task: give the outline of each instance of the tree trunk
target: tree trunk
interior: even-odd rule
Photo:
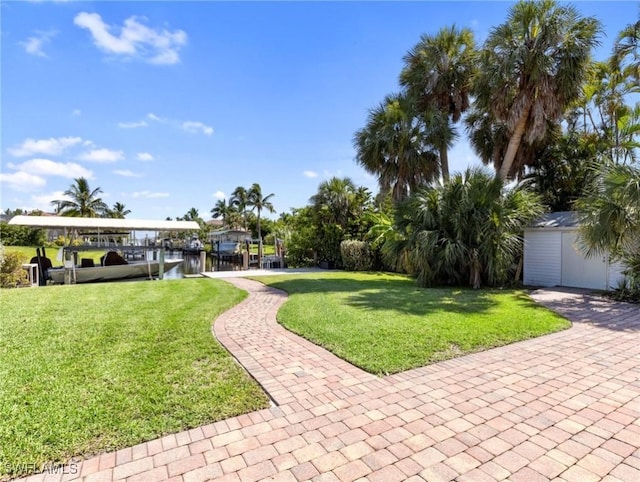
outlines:
[[[443,180],[445,182],[449,181],[449,176],[448,153],[447,148],[448,147],[444,146],[440,148],[439,158],[440,157],[441,172]]]
[[[481,275],[482,269],[480,261],[478,258],[477,250],[474,249],[472,255],[471,263],[470,270],[471,268],[470,279],[470,283],[473,289],[479,289],[481,286]]]
[[[516,283],[520,281],[521,273],[522,275],[523,263],[523,255],[520,255],[520,258],[517,267],[514,280]]]
[[[514,159],[521,142],[524,132],[528,116],[530,111],[530,106],[523,113],[515,127],[514,131],[511,137],[501,166],[498,172],[498,177],[503,180],[507,180],[513,164]]]

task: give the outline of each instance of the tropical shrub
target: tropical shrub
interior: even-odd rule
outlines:
[[[619,290],[623,299],[634,298],[640,302],[640,168],[609,163],[602,166],[584,196],[576,202],[579,211],[580,231],[579,243],[587,256],[598,256],[609,253],[612,260],[620,260],[625,268],[624,273],[627,279],[626,284]]]
[[[287,222],[290,229],[290,236],[286,243],[286,261],[288,266],[295,267],[309,267],[317,265],[316,248],[316,228],[313,222],[310,205],[302,208],[294,208],[288,217]]]
[[[625,278],[621,287],[614,292],[613,297],[619,300],[640,303],[640,254],[623,257],[623,263],[626,267],[623,273]]]
[[[608,295],[612,298],[619,301],[623,301],[635,303],[640,303],[640,255],[636,255],[632,256],[623,257],[622,262],[625,267],[623,271],[624,278],[618,283],[618,286]]]
[[[319,263],[336,268],[342,267],[341,241],[352,239],[363,239],[371,227],[369,214],[375,209],[369,191],[363,187],[356,187],[350,179],[335,177],[321,183],[316,194],[310,198],[310,205],[292,211],[291,215],[286,215],[289,235],[286,241],[287,253],[287,262],[289,266],[313,266]]]
[[[20,266],[27,261],[23,254],[16,252],[6,252],[3,246],[0,246],[0,287],[5,288],[16,287],[27,282],[27,272]]]
[[[25,226],[11,225],[4,221],[0,222],[0,239],[5,246],[39,246],[43,245],[46,239],[45,230],[37,228],[33,228]]]
[[[343,268],[350,271],[370,271],[373,267],[373,258],[368,242],[353,240],[346,240],[341,242],[340,247]]]
[[[494,177],[486,170],[481,168],[469,168],[463,173],[455,173],[447,183],[433,183],[413,195],[405,202],[398,205],[395,223],[396,236],[389,236],[384,248],[389,263],[402,267],[417,278],[418,283],[424,287],[439,284],[467,284],[478,289],[481,285],[500,286],[512,281],[522,254],[524,227],[544,211],[539,197],[524,186],[506,189],[502,180]]]

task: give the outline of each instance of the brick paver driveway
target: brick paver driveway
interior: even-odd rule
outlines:
[[[495,480],[640,481],[640,309],[636,306],[602,301],[587,295],[548,291],[535,292],[533,298],[570,318],[575,324],[570,330],[424,367],[381,379],[360,370],[281,328],[275,321],[275,313],[286,297],[283,293],[246,279],[231,279],[233,284],[250,292],[249,298],[217,319],[214,334],[270,394],[275,406],[86,460],[79,467],[78,475],[88,481],[105,480],[247,481],[260,480],[365,480],[390,482],[404,480]],[[59,480],[63,477],[48,475],[46,480]],[[44,473],[28,480],[44,480]]]

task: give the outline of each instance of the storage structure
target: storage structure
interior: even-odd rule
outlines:
[[[548,287],[558,286],[604,290],[617,287],[619,281],[623,279],[622,266],[618,263],[611,263],[608,255],[602,256],[586,257],[577,245],[578,225],[576,213],[572,212],[556,212],[544,215],[530,227],[525,229],[524,236],[524,249],[523,280],[525,285]]]

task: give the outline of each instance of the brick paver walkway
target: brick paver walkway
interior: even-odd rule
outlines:
[[[640,481],[640,310],[637,306],[607,302],[585,295],[548,291],[534,293],[534,298],[571,318],[575,325],[566,331],[413,370],[381,379],[366,373],[279,327],[274,316],[286,295],[253,281],[235,278],[230,282],[250,292],[249,298],[220,317],[215,323],[215,335],[266,389],[278,406],[165,437],[112,453],[105,453],[80,463],[77,475],[34,475],[27,480],[65,480],[80,477],[87,481],[110,480],[241,481],[270,480],[369,481],[438,480],[480,481],[493,480]]]

